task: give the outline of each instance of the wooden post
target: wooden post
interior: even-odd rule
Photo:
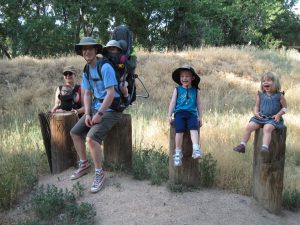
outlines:
[[[132,164],[132,129],[131,114],[122,114],[122,118],[116,124],[108,133],[104,141],[104,161],[110,164],[118,166],[124,166],[127,168],[131,168]]]
[[[185,132],[183,137],[182,154],[183,152],[182,166],[178,167],[174,167],[173,156],[175,153],[175,129],[173,125],[170,128],[169,151],[169,178],[171,183],[178,184],[182,184],[196,187],[200,185],[200,174],[198,169],[199,165],[198,164],[198,160],[193,159],[192,156],[192,143],[190,135],[190,132]]]
[[[73,142],[71,138],[70,133],[71,128],[75,125],[79,118],[72,112],[66,112],[62,113],[58,113],[53,113],[50,119],[51,141],[51,151],[52,171],[54,174],[59,173],[70,167],[75,165],[77,160],[77,154],[74,147]]]
[[[273,213],[277,214],[281,211],[282,203],[283,179],[284,173],[285,151],[286,131],[286,127],[283,129],[277,129],[272,132],[272,136],[271,141],[269,148],[270,152],[264,156],[260,152],[261,144],[262,146],[263,128],[259,129],[255,132],[254,147],[253,177],[253,196],[264,208]]]

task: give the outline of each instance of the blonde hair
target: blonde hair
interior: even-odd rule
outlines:
[[[272,92],[280,92],[281,88],[280,82],[278,76],[273,72],[266,72],[268,73],[264,73],[261,77],[261,83],[260,88],[262,92],[263,90],[263,81],[267,79],[273,80],[272,81]]]

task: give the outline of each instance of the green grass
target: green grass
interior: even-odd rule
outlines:
[[[34,117],[17,115],[5,116],[0,116],[1,125],[0,126],[1,131],[0,135],[1,139],[0,156],[0,163],[1,167],[0,174],[0,207],[6,209],[11,208],[17,201],[18,197],[30,191],[37,183],[39,173],[45,172],[47,167],[47,161],[45,154],[42,150],[42,145],[40,136],[36,122],[33,118]]]

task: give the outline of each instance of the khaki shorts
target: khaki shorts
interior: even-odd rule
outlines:
[[[80,119],[71,130],[70,133],[73,134],[78,135],[84,138],[88,137],[97,142],[101,144],[110,129],[121,119],[122,113],[120,112],[110,111],[112,112],[105,112],[100,123],[92,125],[92,127],[87,127],[85,124],[85,115],[80,118]]]

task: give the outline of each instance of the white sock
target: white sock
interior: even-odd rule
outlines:
[[[81,164],[85,164],[88,160],[80,160],[80,162]]]
[[[241,144],[245,146],[246,146],[246,142],[243,142],[242,140]]]
[[[95,173],[99,174],[103,172],[103,169],[101,168],[95,168]]]
[[[178,148],[175,149],[176,154],[181,154],[182,150]]]
[[[268,145],[263,144],[262,147],[266,147],[268,150]]]
[[[200,145],[198,144],[193,144],[192,148],[193,146],[193,150],[200,150]]]

